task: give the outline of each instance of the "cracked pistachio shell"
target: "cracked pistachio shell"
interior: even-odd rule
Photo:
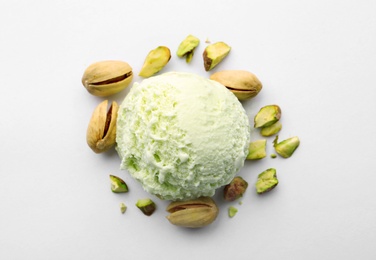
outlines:
[[[298,137],[296,136],[294,137],[292,137],[280,142],[278,142],[278,137],[275,138],[274,145],[275,151],[281,156],[285,158],[287,158],[291,157],[300,144],[300,141]]]
[[[180,44],[177,51],[177,56],[181,58],[185,56],[186,58],[186,62],[188,63],[190,62],[192,58],[194,53],[194,49],[199,45],[200,41],[198,38],[192,35],[188,35]]]
[[[91,64],[85,71],[82,78],[82,83],[89,93],[93,95],[103,97],[112,95],[117,93],[121,91],[127,87],[131,82],[133,78],[133,74],[131,66],[127,62],[112,60],[102,61]]]
[[[170,49],[164,46],[160,46],[155,49],[150,51],[145,59],[145,60],[140,72],[139,71],[139,76],[146,78],[151,76],[155,74],[164,68],[169,61],[171,57]]]
[[[173,202],[169,204],[166,210],[171,214],[167,216],[167,218],[171,224],[183,227],[192,228],[200,228],[208,225],[212,223],[217,217],[219,210],[214,200],[209,197],[202,197],[193,200],[185,201],[179,201]]]
[[[210,71],[211,70],[219,64],[229,53],[231,49],[231,47],[225,43],[223,42],[218,42],[211,44],[206,47],[203,53],[204,67],[206,71]]]
[[[275,123],[280,120],[281,114],[281,110],[279,106],[277,105],[268,105],[261,108],[254,118],[254,126],[255,128],[266,127],[271,125]]]
[[[262,194],[269,191],[273,189],[278,185],[278,181],[276,173],[276,171],[274,168],[270,168],[266,170],[258,175],[258,178],[256,184],[256,190],[258,194]]]
[[[116,141],[116,122],[118,110],[118,105],[114,100],[107,111],[108,104],[108,100],[105,100],[98,105],[95,109],[90,120],[87,130],[86,138],[88,146],[96,153],[100,153],[104,152],[108,150],[114,146]]]
[[[230,90],[239,100],[245,100],[250,99],[258,95],[262,88],[262,84],[258,78],[252,73],[247,71],[241,70],[223,70],[215,73],[210,76],[210,79],[214,80],[220,83]]]
[[[266,157],[266,144],[267,140],[266,139],[262,139],[250,143],[249,148],[249,152],[246,159],[249,160],[257,160]]]

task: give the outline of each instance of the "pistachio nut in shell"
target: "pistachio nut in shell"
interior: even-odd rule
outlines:
[[[89,93],[93,95],[103,97],[112,95],[117,93],[121,91],[127,87],[131,82],[133,78],[133,74],[131,66],[127,63],[122,61],[112,60],[108,60],[106,61],[102,61],[91,64],[85,71],[82,78],[82,83]]]
[[[192,228],[198,228],[206,226],[212,223],[217,218],[219,210],[214,200],[209,197],[202,197],[193,200],[185,201],[179,201],[173,202],[169,204],[166,210],[171,214],[167,216],[167,218],[171,224],[183,227]]]
[[[139,74],[139,76],[146,78],[151,76],[155,74],[164,68],[169,61],[171,57],[171,53],[169,48],[165,46],[160,46],[155,49],[150,51],[144,61],[144,63]]]
[[[214,80],[220,83],[230,90],[239,100],[246,100],[254,97],[258,95],[258,94],[262,89],[262,84],[258,78],[253,73],[243,70],[223,70],[215,73],[210,76],[210,79]]]
[[[86,135],[87,143],[92,150],[96,153],[100,153],[104,152],[108,150],[115,145],[116,139],[116,122],[118,110],[118,105],[114,100],[107,111],[108,104],[108,100],[104,100],[96,107],[93,113],[88,126]]]
[[[229,53],[231,49],[231,47],[225,43],[223,42],[217,42],[207,46],[204,51],[203,54],[204,67],[206,71],[210,71],[211,70],[219,64]]]

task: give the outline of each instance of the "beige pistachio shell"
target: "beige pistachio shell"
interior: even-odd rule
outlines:
[[[87,129],[87,133],[86,137],[88,146],[96,153],[100,153],[104,152],[108,150],[115,145],[116,139],[116,122],[118,110],[118,105],[114,100],[107,111],[108,101],[109,100],[105,100],[98,105],[95,109],[93,113]]]
[[[131,66],[127,62],[112,60],[102,61],[91,64],[85,71],[82,78],[82,83],[89,93],[93,95],[103,97],[112,95],[117,93],[121,91],[127,87],[131,82],[133,78],[133,74]]]
[[[198,228],[206,226],[212,223],[216,218],[218,214],[219,210],[214,200],[209,197],[202,197],[197,199],[186,201],[179,201],[173,202],[169,204],[166,210],[171,213],[167,217],[171,224],[183,227],[192,228]]]
[[[258,78],[253,73],[243,70],[223,70],[215,73],[210,76],[210,79],[214,80],[218,82],[227,87],[230,91],[234,93],[236,97],[240,100],[246,100],[255,97],[260,92],[262,88],[262,84]]]

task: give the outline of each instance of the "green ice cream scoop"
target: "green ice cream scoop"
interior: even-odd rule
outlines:
[[[117,150],[121,160],[121,168],[127,170],[134,178],[140,182],[146,191],[166,200],[183,200],[214,195],[216,189],[229,183],[244,164],[250,140],[250,126],[248,118],[243,107],[236,97],[225,87],[219,83],[194,74],[177,72],[170,72],[145,79],[140,83],[135,83],[119,108],[117,123]]]

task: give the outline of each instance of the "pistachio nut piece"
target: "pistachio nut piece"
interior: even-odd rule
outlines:
[[[256,184],[256,190],[258,194],[262,194],[269,191],[273,189],[278,185],[278,181],[276,173],[276,171],[274,168],[270,168],[266,170],[258,175],[258,178]]]
[[[139,71],[139,76],[146,78],[151,76],[155,74],[164,68],[164,67],[169,61],[171,57],[170,49],[164,46],[160,46],[155,49],[150,51],[145,59],[145,60],[140,72]]]
[[[281,110],[279,106],[277,105],[268,105],[261,108],[254,118],[254,127],[257,128],[269,126],[280,120],[281,115]]]
[[[236,207],[232,206],[231,205],[228,209],[228,216],[231,218],[235,216],[237,214],[238,210]]]
[[[274,142],[274,147],[276,152],[281,156],[285,158],[289,158],[293,154],[300,144],[300,141],[298,137],[297,136],[289,138],[281,142],[278,142],[278,136],[277,136]]]
[[[263,136],[268,137],[278,133],[282,128],[282,125],[280,121],[278,121],[273,124],[265,127],[262,127],[260,133]]]
[[[120,204],[120,210],[122,214],[124,214],[127,208],[127,207],[122,201]]]
[[[232,181],[224,187],[224,200],[229,201],[234,201],[242,197],[246,190],[248,186],[248,184],[242,177],[238,176],[235,176]]]
[[[183,227],[192,228],[198,228],[206,226],[212,223],[217,217],[219,210],[214,200],[209,197],[202,197],[193,200],[185,201],[179,201],[173,202],[169,204],[166,210],[171,214],[167,216],[167,218],[171,224]]]
[[[147,216],[151,216],[154,212],[156,209],[156,205],[152,200],[148,198],[143,198],[145,199],[140,199],[136,202],[136,206],[141,210],[143,214]]]
[[[112,175],[110,175],[111,187],[112,192],[117,193],[124,193],[128,192],[128,187],[126,183],[120,178],[116,176]]]
[[[249,148],[249,152],[246,159],[251,160],[257,160],[266,157],[266,144],[267,140],[266,139],[262,139],[250,143]]]
[[[121,91],[127,87],[131,82],[133,78],[133,74],[131,66],[127,63],[122,61],[112,60],[102,61],[91,64],[85,71],[82,78],[82,83],[89,93],[93,95],[103,97],[112,95],[117,93]]]
[[[95,109],[93,113],[87,129],[86,139],[89,146],[95,153],[100,153],[104,152],[108,150],[115,145],[116,140],[116,124],[118,109],[118,105],[114,100],[108,111],[107,108],[108,104],[108,100],[103,100]]]
[[[190,62],[192,58],[194,53],[194,49],[199,45],[200,41],[198,38],[192,35],[188,35],[180,44],[177,51],[177,56],[181,58],[185,56],[186,58],[186,62],[188,63]]]
[[[229,53],[231,49],[231,47],[225,43],[223,42],[218,42],[211,44],[206,47],[203,53],[204,67],[206,71],[210,71],[211,70],[219,64]]]
[[[246,100],[255,97],[260,92],[262,88],[262,84],[258,78],[252,73],[247,71],[241,70],[223,70],[215,73],[210,76],[210,79],[214,80],[220,83],[225,86],[240,100]]]

